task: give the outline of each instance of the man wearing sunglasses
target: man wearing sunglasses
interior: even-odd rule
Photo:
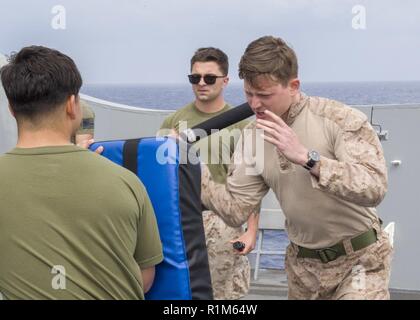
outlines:
[[[246,295],[249,289],[250,275],[250,268],[248,259],[245,255],[251,251],[255,246],[256,235],[258,227],[258,215],[254,215],[249,218],[247,231],[243,233],[243,227],[230,227],[220,217],[217,213],[203,207],[203,221],[205,230],[214,299],[238,299]],[[228,70],[228,56],[218,48],[198,48],[191,60],[191,73],[188,78],[196,98],[194,102],[190,103],[165,119],[161,127],[160,133],[174,129],[179,132],[205,121],[230,109],[229,105],[224,101],[223,90],[229,83]],[[247,125],[247,121],[242,121],[210,136],[197,142],[195,146],[199,149],[201,161],[208,164],[213,179],[218,183],[225,184],[228,166],[235,147],[235,143],[238,139],[243,128]],[[232,243],[237,241],[242,241],[246,245],[241,251],[233,249]]]

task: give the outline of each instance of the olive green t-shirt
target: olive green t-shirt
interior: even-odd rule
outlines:
[[[162,261],[162,249],[154,212],[146,191],[139,179],[129,171],[94,153],[75,145],[32,148],[16,148],[0,157],[0,292],[5,299],[144,299],[140,268],[152,267]]]
[[[212,134],[208,137],[200,140],[195,144],[199,151],[200,155],[200,160],[204,163],[208,164],[213,180],[219,183],[225,183],[227,171],[237,142],[241,134],[242,130],[248,123],[245,119],[224,129]],[[214,113],[206,113],[202,112],[196,107],[194,103],[190,103],[169,116],[163,121],[159,134],[163,135],[169,133],[169,129],[174,129],[179,132],[192,127],[198,124],[225,112],[231,108],[227,103],[222,110]]]

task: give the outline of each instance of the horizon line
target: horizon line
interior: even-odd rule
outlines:
[[[420,80],[363,80],[333,81],[302,81],[301,79],[301,84],[332,84],[355,83],[407,83],[420,82]],[[110,85],[129,86],[152,85],[184,85],[191,86],[191,84],[187,82],[168,82],[164,83],[152,82],[87,82],[82,85],[94,86],[97,85]],[[241,85],[244,83],[241,81],[231,81],[228,85]]]

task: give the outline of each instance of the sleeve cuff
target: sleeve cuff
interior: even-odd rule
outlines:
[[[151,258],[140,261],[137,261],[137,262],[141,269],[142,268],[148,268],[156,265],[163,261],[163,254],[160,254]]]
[[[342,174],[342,168],[337,165],[337,161],[321,156],[320,163],[320,174],[318,178],[312,175],[311,174],[311,179],[312,187],[319,190],[326,189],[330,183],[332,181],[339,178]]]

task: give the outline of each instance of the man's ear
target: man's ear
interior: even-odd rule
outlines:
[[[289,84],[290,92],[293,96],[299,93],[300,85],[300,80],[297,78],[295,78],[291,80],[290,79]]]
[[[76,119],[78,114],[79,102],[75,95],[72,95],[67,99],[66,104],[66,113],[72,120]]]
[[[228,85],[230,78],[229,80],[229,76],[226,76],[223,80],[224,87],[225,87]]]

